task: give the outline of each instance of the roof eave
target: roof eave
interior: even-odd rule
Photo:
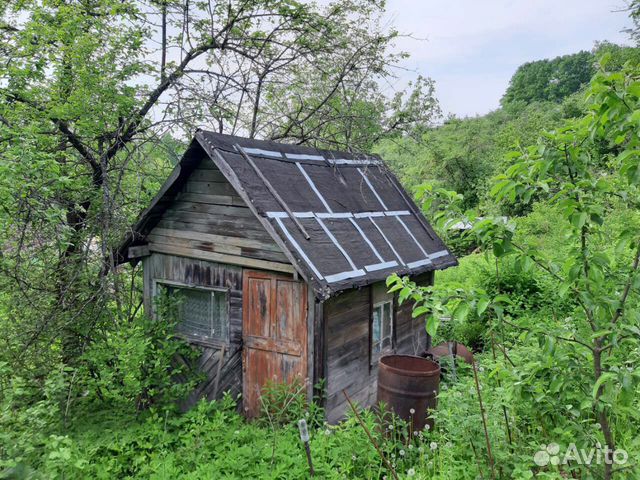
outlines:
[[[390,272],[385,277],[372,279],[368,278],[360,281],[347,281],[326,288],[325,293],[322,297],[316,297],[320,300],[325,301],[347,290],[367,287],[373,284],[384,281],[389,276],[395,273],[401,276],[406,276],[413,277],[425,273],[433,271],[442,270],[455,266],[459,264],[458,260],[454,257],[450,255],[450,259],[442,263],[427,265],[419,268],[398,270],[394,272]]]

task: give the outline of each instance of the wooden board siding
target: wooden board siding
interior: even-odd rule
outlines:
[[[242,199],[209,158],[204,158],[182,187],[175,199],[162,215],[160,221],[147,237],[149,251],[196,258],[254,268],[293,273],[294,269],[285,255]]]
[[[242,267],[220,264],[212,262],[156,253],[143,258],[145,310],[152,312],[152,299],[154,283],[158,281],[165,281],[196,286],[227,289],[229,298],[229,336],[228,343],[224,345],[224,353],[221,365],[219,364],[223,345],[192,344],[192,348],[201,352],[200,357],[189,365],[193,369],[204,374],[204,379],[180,406],[185,409],[191,407],[201,398],[213,399],[220,398],[225,391],[229,391],[235,398],[242,390],[242,370],[241,357],[242,335]],[[186,362],[183,357],[176,360]]]
[[[344,388],[353,401],[362,406],[370,406],[375,403],[377,392],[377,366],[369,366],[369,335],[371,286],[360,289],[348,291],[330,299],[323,304],[323,315],[325,324],[326,400],[325,404],[327,421],[333,424],[344,417],[348,405],[342,392]],[[427,337],[424,325],[424,317],[411,319],[411,302],[396,307],[395,326],[395,353],[417,355],[423,352],[426,348]],[[433,277],[432,272],[413,279],[422,285],[431,284]],[[316,357],[317,362],[322,360]]]
[[[370,372],[368,352],[369,344],[369,286],[361,289],[348,291],[330,299],[324,303],[324,320],[326,324],[326,401],[325,405],[327,422],[335,423],[344,416],[346,403],[342,390],[346,389],[352,399],[362,405],[370,405],[375,401],[376,371]]]
[[[426,351],[427,347],[427,335],[425,327],[425,316],[423,315],[416,318],[412,318],[412,302],[406,302],[402,305],[398,305],[396,300],[396,323],[395,338],[398,352],[414,355],[419,355]],[[427,272],[412,279],[419,285],[426,286],[433,284],[433,272]]]

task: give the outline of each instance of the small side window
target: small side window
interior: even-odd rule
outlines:
[[[178,286],[162,283],[158,283],[157,293],[173,300],[172,313],[176,318],[176,331],[189,339],[208,341],[213,340],[223,342],[228,341],[228,329],[229,323],[227,307],[228,303],[227,292],[200,288],[193,288]]]
[[[393,328],[393,302],[390,300],[374,304],[372,309],[371,336],[371,354],[372,363],[377,362],[378,358],[384,353],[392,350]]]

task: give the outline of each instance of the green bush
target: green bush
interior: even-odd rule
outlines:
[[[30,458],[18,458],[3,463],[5,478],[13,478],[25,472],[32,478],[195,478],[250,478],[295,479],[308,477],[308,467],[303,445],[300,441],[296,421],[272,427],[260,422],[248,422],[238,414],[233,398],[226,397],[220,402],[202,402],[185,414],[152,410],[137,416],[108,411],[89,417],[78,418],[65,435],[51,434]],[[320,425],[310,428],[310,444],[317,478],[379,478],[388,473],[358,420],[351,415],[344,422],[336,426]],[[444,460],[439,450],[429,448],[435,433],[426,431],[409,435],[402,422],[395,420],[382,422],[376,413],[366,410],[360,412],[361,418],[401,477],[413,472],[418,479],[435,473]]]

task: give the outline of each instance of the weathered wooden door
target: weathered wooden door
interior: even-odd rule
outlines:
[[[307,377],[307,291],[304,283],[285,276],[263,272],[244,270],[243,282],[243,402],[245,413],[248,417],[255,417],[260,411],[260,399],[261,389],[268,380],[279,382],[290,382],[297,376],[303,383]]]

